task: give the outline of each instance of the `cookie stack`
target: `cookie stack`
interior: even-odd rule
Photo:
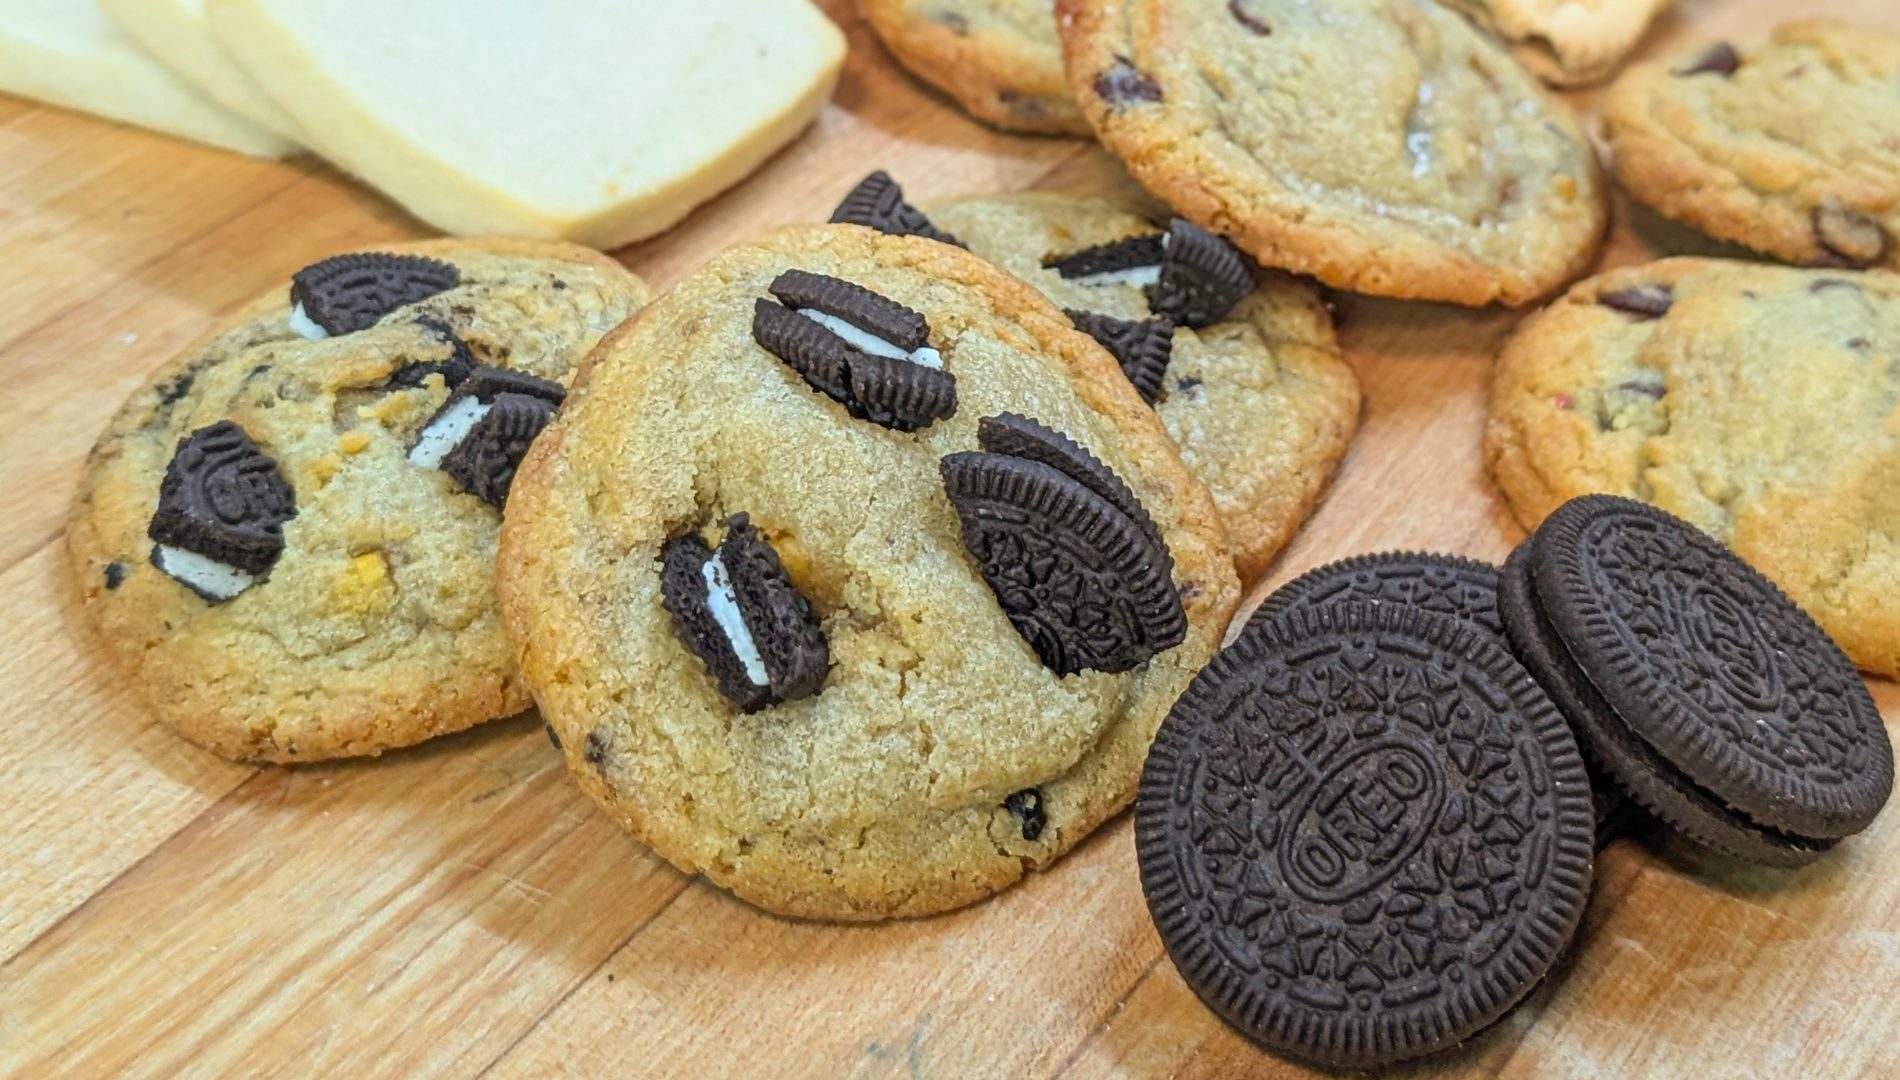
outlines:
[[[1765,867],[1798,868],[1873,821],[1893,785],[1893,752],[1868,691],[1840,649],[1772,584],[1687,523],[1633,501],[1597,496],[1567,503],[1498,571],[1470,560],[1410,554],[1367,556],[1321,568],[1276,591],[1183,696],[1158,733],[1137,796],[1136,833],[1144,890],[1166,949],[1190,986],[1234,1027],[1273,1050],[1327,1067],[1380,1068],[1466,1041],[1501,1017],[1553,969],[1574,934],[1592,874],[1591,850],[1621,792],[1687,837]]]

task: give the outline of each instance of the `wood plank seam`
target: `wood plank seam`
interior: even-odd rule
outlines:
[[[1048,1076],[1048,1080],[1058,1080],[1067,1075],[1085,1052],[1104,1033],[1134,995],[1159,969],[1167,959],[1165,949],[1158,949],[1155,957],[1132,982],[1123,993],[1108,1006],[1098,1023],[1089,1030],[1059,1066]]]

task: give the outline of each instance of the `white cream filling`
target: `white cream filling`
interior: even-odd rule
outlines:
[[[768,678],[761,656],[745,623],[732,585],[721,557],[716,554],[702,565],[702,575],[707,588],[707,604],[710,613],[726,637],[744,668],[748,679],[755,686],[767,686]]]
[[[322,340],[331,336],[328,331],[309,317],[302,304],[298,303],[294,306],[289,319],[289,327],[300,336],[308,340]]]
[[[1066,280],[1086,286],[1096,287],[1114,284],[1123,284],[1139,288],[1143,288],[1159,283],[1163,267],[1158,263],[1146,264],[1093,274],[1074,277]],[[1172,234],[1163,233],[1158,242],[1165,252]]]
[[[862,352],[892,359],[907,360],[925,367],[942,370],[943,362],[940,353],[927,345],[907,352],[895,344],[868,332],[839,317],[810,308],[797,308],[798,313],[830,330]]]
[[[468,435],[471,429],[491,410],[492,405],[471,396],[461,400],[426,426],[409,452],[408,462],[426,468],[437,468],[445,456]]]
[[[223,600],[230,600],[255,583],[254,576],[237,568],[188,550],[161,544],[157,546],[157,566],[164,573],[204,594]]]

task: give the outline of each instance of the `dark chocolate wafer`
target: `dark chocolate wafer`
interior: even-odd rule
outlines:
[[[755,341],[799,374],[815,389],[841,404],[854,417],[900,431],[914,431],[954,415],[957,407],[956,379],[951,373],[918,358],[928,350],[929,323],[919,313],[852,282],[793,269],[778,275],[769,288],[782,303],[761,298],[755,302],[752,332]],[[802,307],[832,317],[869,336],[855,343],[828,326],[798,312]],[[873,354],[868,347],[911,353],[909,358]]]
[[[1255,288],[1253,277],[1239,251],[1227,241],[1190,222],[1178,218],[1173,221],[1167,234],[1159,280],[1146,291],[1152,312],[1182,326],[1199,329],[1219,321]]]
[[[1570,501],[1551,515],[1535,535],[1531,568],[1540,607],[1582,670],[1627,727],[1704,791],[1766,828],[1812,838],[1838,838],[1864,829],[1885,803],[1893,782],[1893,751],[1872,698],[1853,666],[1821,629],[1774,585],[1721,545],[1678,518],[1634,500],[1596,494]]]
[[[1159,529],[1133,492],[1116,474],[1092,454],[1069,437],[1027,417],[1013,413],[1004,413],[979,420],[978,445],[986,452],[1041,462],[1063,472],[1106,500],[1138,526],[1171,572],[1171,556]]]
[[[1497,569],[1489,564],[1450,555],[1407,552],[1394,552],[1357,556],[1319,567],[1283,585],[1262,602],[1252,619],[1270,619],[1296,607],[1310,607],[1348,601],[1357,602],[1402,604],[1468,621],[1499,637],[1504,631],[1497,612]]]
[[[1164,376],[1172,355],[1173,324],[1166,319],[1124,320],[1098,313],[1065,309],[1065,313],[1079,330],[1092,336],[1116,359],[1124,374],[1148,404],[1153,405],[1160,394]]]
[[[382,253],[343,254],[309,266],[294,274],[290,302],[302,308],[306,317],[332,335],[345,335],[369,328],[396,309],[421,301],[460,284],[459,269],[452,264],[419,256]]]
[[[1576,931],[1593,875],[1593,815],[1581,758],[1569,729],[1541,690],[1495,636],[1465,622],[1400,605],[1344,604],[1292,610],[1278,619],[1255,621],[1195,679],[1163,724],[1147,759],[1136,802],[1136,844],[1145,897],[1167,952],[1188,985],[1234,1028],[1272,1050],[1330,1068],[1380,1068],[1457,1045],[1501,1018],[1551,969]]]
[[[1069,279],[1088,277],[1145,267],[1159,267],[1165,255],[1162,232],[1124,238],[1063,256],[1047,258],[1044,262],[1045,267],[1056,270],[1061,277]]]
[[[185,550],[254,576],[268,572],[284,548],[283,525],[296,515],[294,495],[275,464],[236,423],[226,420],[194,431],[180,441],[161,482],[157,507],[148,527],[148,537],[158,544]]]
[[[914,235],[961,247],[965,245],[954,236],[935,227],[924,214],[906,201],[900,186],[882,169],[870,174],[853,189],[836,208],[830,219],[831,223],[844,223],[861,225],[891,235]]]
[[[478,419],[463,438],[444,456],[439,466],[465,490],[500,510],[504,508],[517,468],[531,445],[555,414],[557,406],[541,397],[504,391],[493,398],[488,411]]]

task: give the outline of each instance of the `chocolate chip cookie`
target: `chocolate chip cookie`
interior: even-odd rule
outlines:
[[[575,366],[599,340],[649,298],[645,285],[606,256],[564,244],[470,239],[399,245],[324,260],[247,307],[161,369],[131,397],[91,453],[68,523],[68,544],[85,611],[104,645],[160,719],[217,753],[238,759],[289,762],[378,753],[520,711],[531,703],[504,642],[492,575],[496,542],[516,463],[560,403]]]
[[[1672,259],[1591,278],[1523,325],[1504,346],[1496,372],[1484,445],[1487,463],[1520,522],[1531,529],[1566,500],[1595,491],[1638,499],[1682,517],[1721,541],[1787,592],[1865,670],[1900,676],[1900,465],[1900,406],[1900,276],[1882,272],[1817,271],[1714,260]]]
[[[947,94],[974,117],[1008,130],[1045,134],[1091,135],[1092,131],[1075,103],[1064,74],[1052,0],[860,0],[864,16],[894,56],[916,76]]]
[[[1672,0],[1447,0],[1448,6],[1463,12],[1502,40],[1522,64],[1550,84],[1567,87],[1586,85],[1611,76],[1641,39],[1652,21]]]
[[[1106,269],[1084,261],[1140,244],[1157,244],[1169,231],[1108,201],[1046,194],[1022,194],[963,199],[928,207],[929,219],[983,257],[1036,287],[1069,313],[1077,326],[1103,340],[1153,407],[1192,472],[1207,485],[1227,526],[1243,583],[1258,577],[1322,497],[1356,427],[1360,400],[1357,379],[1340,357],[1330,316],[1311,287],[1279,272],[1244,278],[1243,293],[1220,316],[1194,328],[1174,321],[1194,313],[1172,308],[1174,318],[1157,312],[1169,299],[1151,291],[1161,275],[1159,260]]]
[[[1600,243],[1606,221],[1605,192],[1594,151],[1577,119],[1507,55],[1461,17],[1432,3],[1379,0],[1058,0],[1058,21],[1071,87],[1102,142],[1149,189],[1182,215],[1235,243],[1263,264],[1309,274],[1332,286],[1380,295],[1481,305],[1496,301],[1516,306],[1550,292],[1582,271]]]
[[[518,660],[582,787],[637,837],[676,865],[773,911],[814,918],[865,920],[938,912],[977,900],[1050,863],[1131,799],[1147,746],[1167,709],[1218,646],[1239,588],[1212,503],[1111,356],[1037,292],[968,252],[933,240],[830,224],[789,229],[721,254],[609,338],[516,477],[501,545],[499,592]]]
[[[1900,267],[1900,36],[1863,26],[1818,19],[1784,23],[1765,41],[1712,44],[1690,54],[1630,68],[1612,87],[1604,106],[1604,122],[1618,177],[1638,201],[1672,219],[1798,265],[1836,268]]]

